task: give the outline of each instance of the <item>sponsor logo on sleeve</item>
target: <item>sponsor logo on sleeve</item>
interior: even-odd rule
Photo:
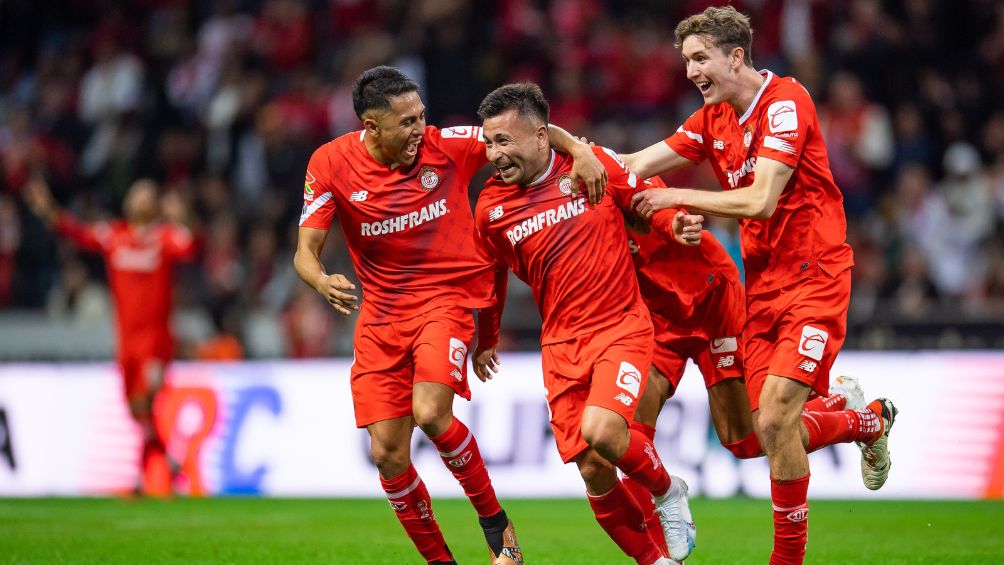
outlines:
[[[641,374],[639,370],[630,363],[622,361],[618,371],[617,382],[617,386],[628,392],[636,399],[639,395],[641,383]]]
[[[821,361],[825,350],[825,346],[828,339],[828,333],[824,330],[808,325],[803,326],[798,351],[799,353],[817,361]]]
[[[477,126],[455,126],[441,130],[441,137],[445,139],[451,139],[479,138],[481,134],[481,128]]]
[[[785,100],[772,103],[767,109],[768,125],[771,133],[791,131],[797,130],[798,125],[796,107],[794,101],[790,100]]]
[[[307,202],[313,202],[315,195],[315,193],[311,186],[312,182],[313,183],[317,181],[308,169],[306,172],[304,188],[304,200]]]

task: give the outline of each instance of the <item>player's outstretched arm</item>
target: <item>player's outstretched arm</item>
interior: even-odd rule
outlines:
[[[620,155],[620,157],[635,174],[643,179],[695,164],[671,148],[662,140],[650,146],[634,153]]]
[[[643,218],[650,218],[654,212],[664,208],[684,208],[721,216],[735,218],[769,219],[774,211],[781,193],[793,174],[794,168],[786,164],[764,157],[759,157],[754,170],[755,176],[752,186],[718,192],[676,188],[664,189],[650,189],[637,194],[632,198],[635,209]]]
[[[586,188],[590,204],[598,204],[603,197],[608,179],[606,170],[594,154],[590,145],[580,140],[559,126],[548,124],[548,135],[551,146],[560,151],[573,157],[573,164],[571,174],[573,181],[573,194],[577,194],[580,180]]]
[[[51,228],[55,226],[60,211],[51,193],[49,186],[43,177],[39,175],[33,175],[24,186],[22,190],[23,197],[30,210],[41,219]]]
[[[298,275],[302,280],[313,288],[332,305],[335,310],[344,315],[348,315],[359,309],[358,296],[347,293],[357,288],[343,274],[327,274],[319,257],[328,231],[303,227],[299,229],[297,250],[294,256],[294,266]]]

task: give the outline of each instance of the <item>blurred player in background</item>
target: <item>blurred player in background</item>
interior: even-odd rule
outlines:
[[[840,190],[834,185],[815,107],[806,90],[794,79],[754,70],[750,53],[752,34],[748,18],[731,7],[710,8],[681,22],[676,29],[677,44],[681,47],[689,79],[699,88],[705,103],[670,137],[624,159],[633,171],[646,177],[710,159],[724,192],[712,192],[689,189],[652,189],[635,197],[636,209],[645,217],[662,208],[682,208],[740,219],[747,284],[747,321],[742,336],[745,343],[746,380],[756,430],[770,463],[775,536],[771,563],[802,563],[807,536],[809,466],[800,426],[802,411],[810,392],[826,395],[830,368],[845,338],[853,255],[846,241],[846,224]],[[818,414],[809,432],[811,447],[856,440],[862,447],[862,473],[867,488],[877,489],[886,481],[890,463],[886,440],[897,411],[888,399],[878,399],[865,410]]]
[[[479,127],[470,126],[441,129],[426,125],[425,110],[416,84],[395,68],[379,67],[364,72],[353,85],[353,104],[364,130],[346,134],[318,148],[308,165],[295,266],[299,276],[343,315],[358,310],[351,381],[356,424],[367,429],[371,438],[371,454],[392,507],[422,556],[430,563],[455,562],[434,517],[428,492],[410,460],[412,429],[417,424],[432,442],[476,509],[494,563],[523,563],[512,523],[498,502],[474,436],[451,412],[455,394],[470,399],[466,370],[468,349],[475,333],[472,310],[491,304],[491,267],[474,245],[475,232],[467,188],[474,174],[487,163]],[[353,283],[342,273],[327,274],[320,258],[327,232],[337,214],[365,297],[360,306]],[[568,143],[561,148],[581,152],[580,171],[590,193],[599,194],[606,177],[589,148],[562,131],[555,136]]]
[[[668,563],[658,538],[664,537],[671,558],[682,560],[692,552],[696,533],[688,506],[686,483],[667,473],[650,439],[630,428],[651,362],[653,338],[651,321],[633,274],[621,210],[629,210],[631,197],[643,182],[628,171],[614,153],[598,148],[593,149],[608,172],[607,196],[593,207],[571,193],[570,159],[551,150],[546,125],[550,109],[540,89],[532,83],[506,85],[490,93],[479,106],[489,160],[498,169],[479,197],[474,216],[482,244],[496,262],[496,305],[480,312],[478,345],[474,360],[475,373],[484,381],[498,368],[497,344],[509,269],[530,286],[544,322],[541,339],[544,380],[557,448],[564,462],[575,462],[586,484],[589,501],[599,524],[622,550],[640,564]],[[617,469],[643,485],[661,513],[663,537],[644,528],[645,516],[617,478]],[[654,219],[658,228],[691,245],[699,242],[702,218],[664,211]]]
[[[174,267],[178,262],[192,259],[196,250],[194,239],[185,224],[187,211],[179,195],[169,194],[159,197],[156,183],[148,179],[137,180],[131,185],[123,201],[123,219],[86,224],[57,206],[45,181],[40,177],[33,177],[25,187],[24,196],[31,210],[60,235],[70,240],[81,250],[100,254],[104,260],[116,313],[118,361],[122,372],[124,391],[132,416],[140,426],[142,434],[142,450],[140,475],[135,492],[161,495],[170,494],[172,470],[176,468],[165,453],[165,439],[158,433],[154,411],[155,399],[163,385],[167,366],[174,352],[170,323],[173,302],[172,289]]]

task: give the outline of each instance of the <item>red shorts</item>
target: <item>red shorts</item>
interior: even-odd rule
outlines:
[[[551,423],[560,456],[566,464],[589,447],[581,435],[581,422],[586,406],[598,406],[614,411],[623,416],[626,422],[632,422],[637,404],[645,385],[653,351],[653,332],[649,316],[643,309],[626,315],[624,319],[595,333],[560,343],[549,344],[542,346],[542,365]]]
[[[743,333],[746,349],[746,381],[751,410],[759,409],[761,391],[768,375],[787,377],[810,386],[816,394],[826,395],[829,384],[829,371],[846,337],[846,321],[850,298],[851,284],[850,268],[833,276],[821,270],[818,275],[781,289],[749,297],[747,324]]]
[[[172,356],[173,350],[173,341],[169,333],[162,332],[148,334],[130,335],[119,341],[118,360],[122,374],[124,392],[127,399],[143,396],[150,391],[151,380],[155,377],[151,372],[156,368],[162,368],[158,377],[163,378],[163,373]]]
[[[675,392],[683,376],[687,359],[693,359],[704,377],[707,389],[726,379],[744,377],[744,350],[741,334],[746,318],[745,292],[739,280],[724,280],[712,291],[698,308],[698,313],[682,325],[653,312],[652,316],[656,345],[653,360],[654,367],[669,380]]]
[[[414,384],[418,382],[433,382],[445,384],[465,399],[470,399],[470,391],[467,380],[467,355],[474,333],[474,322],[471,310],[455,306],[443,306],[405,320],[378,324],[366,324],[361,318],[356,325],[354,344],[354,360],[351,371],[351,385],[356,423],[360,428],[379,421],[407,416],[413,414],[412,393]]]

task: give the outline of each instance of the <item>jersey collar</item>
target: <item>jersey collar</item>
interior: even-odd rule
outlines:
[[[759,72],[760,74],[765,77],[765,80],[755,96],[749,107],[742,117],[739,118],[738,125],[743,125],[746,120],[751,116],[753,111],[756,107],[759,100],[771,81],[774,75],[771,71],[766,69]]]
[[[550,161],[548,166],[544,173],[527,186],[532,186],[537,184],[541,182],[549,176],[554,167],[555,161],[555,150],[552,148],[550,151]]]

